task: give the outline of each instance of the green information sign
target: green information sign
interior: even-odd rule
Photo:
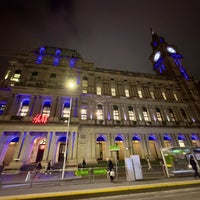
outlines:
[[[105,169],[93,169],[93,175],[98,175],[107,174],[107,170]]]
[[[85,169],[81,169],[83,170],[79,170],[75,171],[75,175],[78,176],[84,176],[89,175],[89,170]]]
[[[114,146],[110,146],[109,150],[112,151],[119,151],[120,149],[120,147],[116,145],[112,145]]]

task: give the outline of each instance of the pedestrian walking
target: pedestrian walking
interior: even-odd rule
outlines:
[[[190,163],[192,167],[192,169],[193,169],[195,173],[194,174],[194,178],[197,179],[197,177],[200,178],[200,173],[199,175],[197,165],[196,161],[195,161],[193,156],[191,154],[190,159]]]
[[[148,157],[145,159],[147,160],[148,170],[152,170],[153,169],[150,162],[150,158]]]
[[[114,181],[115,173],[113,167],[113,163],[109,158],[108,160],[108,174],[110,178],[110,181],[113,182]]]

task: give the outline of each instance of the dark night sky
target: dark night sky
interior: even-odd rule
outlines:
[[[194,0],[187,1],[179,0],[156,0],[152,1],[146,0],[1,0],[0,3],[0,63],[1,71],[5,70],[5,61],[8,55],[30,51],[41,46],[52,46],[56,47],[77,49],[86,61],[94,62],[96,67],[123,70],[137,72],[154,74],[149,57],[152,51],[150,44],[151,39],[150,26],[157,33],[165,38],[166,42],[176,45],[180,53],[184,56],[185,66],[189,73],[193,75],[195,79],[200,80],[200,59],[199,55],[200,35],[200,0]]]

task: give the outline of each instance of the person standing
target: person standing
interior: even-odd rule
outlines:
[[[152,170],[153,169],[150,162],[150,158],[148,157],[146,158],[148,166],[148,170]]]
[[[113,167],[113,163],[109,158],[108,163],[108,170],[110,171],[108,171],[110,179],[111,182],[115,181],[114,180],[115,175]]]
[[[197,177],[200,178],[200,173],[199,175],[197,165],[196,161],[195,161],[193,156],[191,154],[190,159],[190,163],[192,167],[192,169],[196,172],[194,174],[194,178],[197,179]]]
[[[82,162],[82,167],[85,168],[86,166],[86,162],[84,158]]]

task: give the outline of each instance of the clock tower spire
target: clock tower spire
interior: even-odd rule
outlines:
[[[183,56],[179,53],[178,52],[177,48],[173,45],[171,45],[165,42],[164,38],[158,35],[151,28],[151,32],[152,36],[151,46],[153,51],[150,57],[150,59],[153,65],[153,70],[159,75],[172,76],[177,77],[181,77],[185,79],[185,80],[189,80],[190,78],[184,66],[183,61]]]

